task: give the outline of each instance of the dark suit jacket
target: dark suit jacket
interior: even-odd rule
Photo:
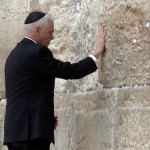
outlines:
[[[7,102],[5,118],[4,133],[4,144],[11,142],[22,141],[30,140],[36,138],[43,138],[49,141],[54,143],[54,100],[53,102],[54,94],[54,90],[55,78],[72,79],[78,79],[83,77],[93,72],[97,69],[95,62],[89,57],[82,60],[77,63],[71,64],[68,62],[63,62],[54,58],[51,51],[47,48],[35,43],[28,39],[23,39],[11,52],[7,59],[5,66],[5,76],[6,92]]]

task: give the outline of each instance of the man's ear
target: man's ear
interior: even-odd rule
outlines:
[[[36,35],[39,35],[40,31],[40,27],[38,26],[35,27]]]

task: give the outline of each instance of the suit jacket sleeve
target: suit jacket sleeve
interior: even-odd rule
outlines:
[[[97,67],[95,63],[92,58],[88,57],[76,63],[71,64],[70,62],[63,62],[54,58],[51,51],[47,48],[44,47],[39,50],[36,62],[36,71],[40,74],[44,76],[50,76],[65,79],[79,79],[95,71],[96,71]]]

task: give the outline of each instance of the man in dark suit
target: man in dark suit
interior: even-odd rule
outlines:
[[[57,119],[54,115],[54,102],[53,100],[54,96],[55,78],[70,79],[79,79],[97,70],[96,64],[95,62],[97,58],[102,57],[104,46],[105,31],[103,27],[100,28],[99,35],[97,41],[96,48],[90,56],[76,63],[63,62],[54,58],[52,52],[47,48],[53,38],[54,27],[53,20],[49,15],[38,11],[34,11],[28,15],[25,21],[25,27],[26,35],[24,39],[20,42],[17,45],[11,52],[6,61],[5,68],[5,75],[6,93],[7,101],[5,118],[4,133],[4,142],[8,147],[9,150],[49,150],[51,141],[54,144],[54,130],[57,125]]]

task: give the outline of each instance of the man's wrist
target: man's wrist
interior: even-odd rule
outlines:
[[[91,57],[96,63],[97,59],[94,55],[93,55],[89,55],[89,57]]]

